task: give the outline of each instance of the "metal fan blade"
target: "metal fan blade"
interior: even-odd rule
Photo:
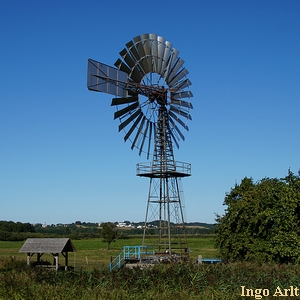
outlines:
[[[192,119],[189,113],[186,112],[176,107],[171,105],[170,108],[170,110],[184,117],[185,117],[190,120]]]
[[[131,89],[130,91],[130,89],[126,92],[128,92],[128,96],[132,96],[133,97],[137,96],[137,98],[139,94],[136,92],[136,90]],[[136,85],[136,83],[129,81],[128,86],[131,87],[135,87]]]
[[[151,72],[151,68],[149,67],[149,63],[147,57],[142,57],[139,62],[140,66],[141,65],[143,72],[144,75],[146,75],[146,74]]]
[[[178,59],[175,63],[173,67],[166,78],[166,82],[171,86],[170,81],[180,69],[184,63],[183,59],[179,58]]]
[[[131,122],[136,118],[138,117],[141,112],[141,109],[139,109],[135,111],[132,115],[119,125],[119,131],[121,131],[123,129]]]
[[[150,56],[151,53],[149,41],[149,34],[143,34],[142,33],[141,38],[143,42],[143,46],[144,50],[146,56]]]
[[[143,114],[143,117],[140,124],[135,137],[131,147],[132,150],[134,148],[137,141],[141,133],[142,129],[144,125],[144,123],[146,119],[146,118]]]
[[[141,155],[145,140],[146,139],[149,126],[149,122],[151,121],[147,120],[146,122],[146,126],[144,131],[143,133],[143,137],[140,147],[139,151],[139,155]]]
[[[185,140],[184,136],[178,128],[174,121],[170,118],[169,120],[171,124],[172,124],[174,128],[180,136],[183,141]]]
[[[171,43],[167,41],[165,42],[165,46],[164,50],[162,63],[161,68],[161,73],[159,73],[163,76],[165,74],[165,70],[167,65],[167,63],[169,60],[170,55],[172,46],[172,43]]]
[[[141,59],[141,57],[136,48],[136,45],[132,42],[134,41],[131,41],[127,43],[126,46],[128,49],[129,53],[130,53],[132,58],[134,58],[135,62],[135,67],[138,67],[140,74],[141,72],[142,78],[147,72],[145,70],[143,62]]]
[[[145,73],[146,74],[150,72],[151,72],[151,70],[148,63],[144,49],[143,44],[143,42],[140,36],[138,36],[133,39],[135,43],[135,46],[137,50],[139,59],[140,59],[140,63]]]
[[[175,120],[188,131],[189,131],[189,129],[187,125],[175,114],[171,111],[169,111],[169,116],[173,118]]]
[[[149,36],[151,44],[151,54],[153,62],[153,71],[157,73],[157,68],[158,64],[157,57],[158,50],[157,35],[155,34],[150,34]]]
[[[183,91],[181,92],[172,93],[171,91],[171,99],[178,99],[185,98],[189,98],[193,97],[193,96],[192,92],[188,91]]]
[[[179,100],[171,98],[171,104],[174,104],[180,106],[186,107],[190,109],[193,109],[192,103],[191,102],[187,102],[182,100]]]
[[[181,71],[180,69],[180,73],[179,71],[173,78],[171,78],[168,84],[171,86],[178,82],[183,78],[189,73],[187,69],[185,68],[184,67]]]
[[[138,96],[132,96],[134,97],[129,97],[117,98],[113,98],[112,101],[111,106],[119,105],[133,102],[138,101]]]
[[[132,80],[136,83],[142,82],[141,81],[143,77],[143,72],[136,67],[136,68],[133,69],[131,74],[130,76]]]
[[[114,119],[118,118],[122,116],[130,111],[134,110],[139,106],[139,102],[137,101],[132,104],[114,113]]]
[[[125,47],[120,53],[120,54],[126,63],[130,68],[130,76],[134,82],[139,83],[141,80],[143,76],[143,73],[138,67],[135,60],[127,50]]]
[[[140,110],[140,114],[133,124],[129,130],[126,134],[124,138],[124,141],[126,141],[130,136],[134,130],[137,126],[141,119],[143,115],[143,114]]]
[[[145,56],[144,48],[143,48],[141,36],[135,36],[137,37],[133,38],[133,40],[136,46],[138,54],[139,54],[139,58],[141,58]]]
[[[172,91],[176,92],[185,88],[191,85],[192,84],[189,79],[186,79],[184,80],[180,82],[179,82],[173,86],[171,86],[169,87],[173,90]]]
[[[162,70],[163,56],[165,45],[165,39],[163,37],[159,36],[157,38],[157,56],[158,57],[157,64],[157,72],[158,74],[162,74]]]
[[[115,62],[115,64],[114,65],[121,70],[127,73],[128,74],[130,74],[131,70],[130,69],[124,62],[119,59]]]
[[[131,55],[131,56],[135,61],[136,62],[138,61],[140,57],[139,56],[137,50],[135,48],[135,43],[134,45],[133,41],[131,41],[127,43],[126,46],[128,50]]]
[[[132,68],[135,66],[135,62],[134,60],[128,52],[126,48],[124,48],[120,53],[121,56],[129,67]]]
[[[144,34],[140,37],[142,37],[142,44],[144,51],[145,55],[144,60],[145,60],[145,64],[147,64],[148,70],[147,74],[153,71],[153,67],[152,64],[153,64],[151,56],[151,46],[149,34]]]
[[[171,51],[170,58],[168,62],[169,71],[171,71],[173,67],[173,66],[178,58],[179,51],[175,48],[174,47]]]
[[[173,66],[176,61],[178,57],[179,51],[177,49],[173,48],[170,53],[169,58],[166,64],[165,74],[164,72],[163,76],[166,81],[167,81],[167,79],[169,75],[173,68]]]

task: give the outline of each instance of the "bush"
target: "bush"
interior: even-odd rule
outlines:
[[[300,218],[300,178],[289,171],[289,175],[282,179],[273,178],[275,179],[265,178],[255,184],[251,178],[244,178],[239,186],[237,183],[228,195],[227,193],[223,204],[227,206],[224,216],[218,216],[217,221],[216,240],[217,246],[223,259],[227,259],[233,261],[244,261],[242,260],[261,262],[296,263],[300,258],[300,230],[299,226]]]

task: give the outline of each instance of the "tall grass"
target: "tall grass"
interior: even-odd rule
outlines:
[[[57,272],[40,268],[28,268],[24,262],[16,259],[1,259],[0,264],[0,299],[48,300],[59,299],[67,300],[86,299],[137,299],[162,299],[182,300],[191,299],[241,299],[241,286],[254,289],[260,288],[275,291],[279,285],[282,289],[292,286],[297,287],[299,283],[300,271],[298,266],[268,264],[262,265],[246,263],[207,265],[184,264],[166,265],[159,265],[153,268],[143,269],[121,269],[111,273],[107,268],[95,269],[91,272],[81,271]]]

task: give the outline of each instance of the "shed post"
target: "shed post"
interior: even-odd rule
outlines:
[[[55,254],[54,255],[55,267],[56,271],[58,271],[59,261],[59,254],[57,253]]]
[[[42,255],[40,254],[42,253],[37,253],[37,263],[40,264],[40,260]]]
[[[69,270],[68,269],[68,252],[65,252],[65,271]]]
[[[27,253],[27,265],[30,266],[30,257],[31,257],[30,253]]]

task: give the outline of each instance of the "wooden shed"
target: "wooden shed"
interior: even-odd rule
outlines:
[[[69,269],[68,268],[68,252],[77,252],[73,244],[69,238],[28,238],[23,245],[19,251],[19,252],[23,253],[27,253],[27,265],[30,265],[30,260],[33,255],[37,253],[37,263],[38,265],[43,254],[48,253],[52,254],[54,258],[54,262],[53,266],[57,271],[59,267],[59,253],[65,258],[65,270]]]

